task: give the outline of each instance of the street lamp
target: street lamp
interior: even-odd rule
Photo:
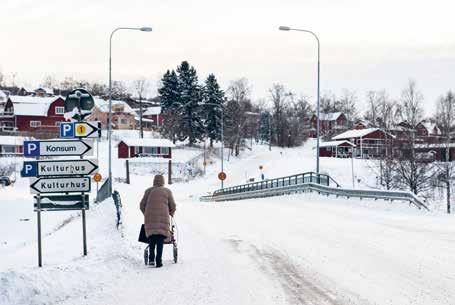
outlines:
[[[112,31],[110,35],[109,48],[109,104],[108,127],[108,144],[109,148],[108,152],[109,156],[108,161],[109,161],[108,165],[109,185],[109,193],[112,193],[112,149],[111,145],[112,123],[112,72],[112,38],[115,32],[119,30],[135,30],[145,32],[151,32],[153,28],[149,27],[141,27],[137,28],[125,27],[118,27]]]
[[[280,25],[279,30],[284,31],[296,31],[305,32],[310,34],[313,35],[317,42],[317,55],[318,59],[317,66],[317,128],[316,132],[317,142],[316,167],[316,171],[319,175],[319,147],[320,125],[320,42],[318,36],[313,32],[308,30],[298,29],[291,28],[287,26],[281,26]]]

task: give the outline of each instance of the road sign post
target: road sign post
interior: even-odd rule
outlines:
[[[41,267],[42,267],[42,254],[41,235],[41,210],[40,199],[40,195],[38,195],[37,198],[37,209],[38,207],[37,214],[37,222],[38,240],[38,266]]]

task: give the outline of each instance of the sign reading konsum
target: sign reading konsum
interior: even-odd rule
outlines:
[[[90,192],[91,188],[91,181],[90,177],[63,177],[59,178],[41,178],[34,180],[30,186],[32,194],[45,193],[53,193],[86,192]]]
[[[98,168],[98,164],[96,160],[82,160],[61,160],[39,161],[24,161],[23,168],[21,172],[21,177],[34,177],[57,176],[85,175],[92,174],[96,172]]]
[[[72,156],[93,155],[92,146],[85,141],[77,140],[48,140],[44,141],[24,141],[24,156],[27,157],[50,156]]]

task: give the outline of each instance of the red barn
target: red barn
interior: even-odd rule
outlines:
[[[64,101],[62,97],[43,97],[21,96],[9,96],[7,101],[4,105],[3,111],[0,111],[0,125],[3,131],[13,131],[36,135],[40,134],[41,136],[45,135],[54,136],[58,135],[60,123],[65,121],[64,114]]]
[[[166,139],[148,139],[136,138],[134,139],[125,139],[121,141],[118,145],[118,158],[150,157],[159,157],[171,159],[172,155],[172,150],[175,146],[172,142]]]

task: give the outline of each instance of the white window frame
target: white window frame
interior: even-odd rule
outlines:
[[[128,124],[128,120],[125,118],[120,118],[119,120],[119,124],[125,125]]]
[[[30,127],[35,128],[41,127],[41,121],[30,121]]]
[[[56,106],[55,109],[55,114],[63,115],[65,112],[65,107],[61,106]]]

